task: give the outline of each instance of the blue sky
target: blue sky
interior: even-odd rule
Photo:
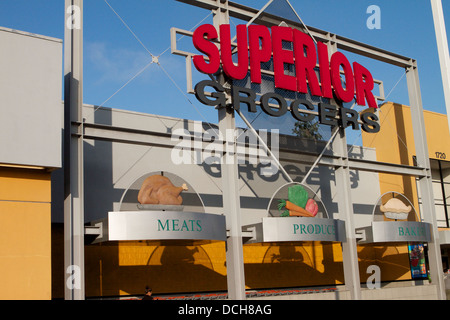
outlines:
[[[212,23],[212,17],[208,11],[171,0],[107,0],[152,54],[157,56],[164,52],[160,57],[161,67],[153,63],[121,90],[117,91],[151,61],[151,57],[143,47],[125,27],[104,0],[84,0],[84,102],[86,103],[155,114],[216,122],[217,116],[213,108],[202,105],[192,95],[182,94],[186,87],[184,58],[165,51],[170,45],[170,27],[176,27],[189,30],[204,19],[203,23]],[[426,0],[289,0],[306,24],[403,55],[418,60],[424,109],[446,114],[430,1]],[[0,0],[0,26],[26,31],[62,39],[64,34],[64,0]],[[400,79],[397,86],[388,100],[405,104],[409,103],[406,88],[406,78],[402,76],[404,71],[396,67],[389,67],[348,55],[350,60],[359,61],[371,71],[374,77],[384,81],[386,96]],[[370,30],[365,26],[369,15],[365,12],[369,5],[378,5],[381,10],[381,29]],[[260,10],[267,0],[235,0],[240,3]],[[443,0],[444,13],[448,26],[450,23],[450,4]]]

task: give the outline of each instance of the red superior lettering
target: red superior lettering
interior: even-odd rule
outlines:
[[[238,25],[236,29],[237,39],[237,63],[233,63],[230,30],[230,25],[220,25],[220,38],[214,25],[206,24],[195,29],[193,36],[193,43],[196,49],[205,55],[197,55],[193,57],[194,66],[202,73],[213,74],[217,72],[221,65],[226,75],[237,80],[245,78],[250,67],[250,80],[254,83],[261,83],[261,63],[268,62],[273,56],[274,76],[274,81],[277,88],[304,93],[308,93],[308,85],[312,95],[327,98],[333,98],[333,92],[340,101],[351,102],[356,94],[356,101],[358,105],[367,105],[372,108],[377,108],[376,100],[372,92],[374,88],[374,82],[371,73],[363,66],[355,62],[351,64],[342,52],[335,52],[329,57],[327,45],[321,42],[314,43],[311,37],[300,31],[289,27],[274,26],[270,29],[261,25]],[[285,65],[291,65],[295,67],[295,76],[286,74]],[[292,43],[293,50],[286,49],[285,43]],[[319,77],[318,79],[315,69],[318,60],[319,68]],[[341,78],[341,69],[345,79],[345,87]],[[219,46],[214,43],[217,39],[221,41]]]

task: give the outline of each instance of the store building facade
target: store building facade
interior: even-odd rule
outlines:
[[[2,103],[2,146],[0,196],[3,241],[0,253],[2,274],[8,281],[1,298],[38,299],[119,297],[141,295],[148,284],[156,295],[208,292],[228,292],[229,298],[242,299],[248,290],[324,287],[341,289],[316,298],[373,299],[389,296],[393,298],[445,299],[441,256],[446,257],[447,233],[441,229],[441,244],[437,227],[448,228],[445,163],[443,157],[450,154],[440,132],[426,123],[445,116],[422,112],[416,61],[310,28],[309,32],[335,52],[341,48],[407,69],[411,107],[409,128],[405,109],[388,103],[379,108],[380,133],[363,132],[363,147],[347,145],[345,128],[324,124],[331,141],[303,138],[268,127],[259,130],[235,129],[235,111],[227,106],[218,110],[218,125],[87,105],[68,99],[77,93],[76,85],[66,92],[66,107],[80,106],[73,114],[82,115],[81,122],[69,118],[63,126],[63,105],[60,98],[61,84],[62,41],[5,29],[0,30],[0,41],[10,44],[3,62],[11,70],[1,80],[8,83]],[[169,178],[174,186],[187,185],[182,194],[184,208],[147,207],[137,199],[145,179],[155,175]],[[229,2],[201,0],[196,5],[214,11],[214,24],[223,26],[231,15],[266,26],[279,25],[281,18]],[[64,158],[82,169],[83,174],[75,174],[82,195],[71,190],[73,198],[81,197],[82,225],[70,219],[73,211],[67,209],[67,173],[73,179],[74,170],[63,169],[63,132],[66,151],[69,139],[82,146]],[[318,206],[313,217],[283,217],[284,212],[278,205],[291,200],[295,189]],[[384,218],[380,211],[386,194],[399,194],[413,209],[403,223]],[[419,281],[413,273],[411,243],[426,243],[428,263]],[[388,141],[403,134],[409,151],[384,149]],[[375,230],[381,225],[382,230],[395,225],[400,237],[393,239]],[[66,60],[66,79],[76,80],[75,64],[68,65]],[[366,288],[375,276],[386,285],[377,290]],[[22,237],[8,226],[25,224]],[[229,142],[226,129],[244,139]],[[75,42],[83,40],[75,29],[69,31]],[[285,20],[290,27],[305,30],[298,22]],[[385,120],[395,123],[395,127],[383,125]],[[35,49],[33,57],[26,55],[30,48]],[[431,284],[426,279],[427,271],[431,271]],[[344,109],[344,105],[337,100],[337,108]],[[173,46],[174,54],[184,54]],[[78,255],[78,264],[70,259]],[[11,109],[8,105],[24,106]],[[204,95],[203,102],[212,98]]]
[[[448,143],[449,134],[447,116],[433,112],[424,110],[424,117],[428,146],[428,154],[430,162],[437,223],[439,230],[443,268],[449,270],[448,249],[448,234],[449,226],[448,201],[449,189],[448,185],[449,177],[447,154],[450,150]],[[393,103],[385,103],[380,108],[380,123],[385,123],[378,135],[363,135],[364,145],[377,149],[376,156],[379,161],[415,165],[415,148],[412,131],[410,107]],[[420,190],[417,186],[416,180],[412,177],[401,177],[393,175],[380,175],[381,192],[396,191],[408,195],[416,208],[421,208]]]
[[[2,289],[0,293],[0,299],[52,299],[51,254],[51,176],[53,171],[62,167],[61,151],[62,123],[63,111],[61,107],[62,40],[1,28],[0,33],[0,40],[2,44],[1,61],[2,74],[0,78],[1,85],[0,130],[0,199],[1,233],[0,265]]]

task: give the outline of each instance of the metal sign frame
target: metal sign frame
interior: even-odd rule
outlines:
[[[291,27],[306,31],[317,40],[321,41],[328,45],[330,52],[334,53],[340,49],[405,69],[410,102],[417,161],[417,167],[401,166],[374,162],[370,164],[364,161],[358,162],[348,156],[345,129],[339,128],[333,143],[334,156],[327,165],[335,167],[336,183],[340,185],[338,199],[339,210],[346,225],[346,240],[343,245],[344,274],[346,287],[350,291],[352,299],[361,299],[361,293],[357,249],[357,241],[355,231],[354,215],[350,193],[350,168],[352,164],[354,169],[383,172],[388,172],[403,175],[411,175],[417,177],[424,203],[422,215],[423,220],[431,225],[431,236],[428,244],[431,275],[436,281],[438,299],[445,299],[445,288],[442,276],[442,270],[439,237],[435,213],[431,179],[431,173],[424,120],[417,61],[413,59],[381,49],[312,27],[306,26],[299,22],[282,18],[242,5],[225,0],[176,0],[183,3],[214,11],[214,26],[229,23],[229,16],[269,27],[280,25],[283,21]],[[242,253],[242,244],[234,247],[231,251],[236,250],[230,257],[234,263],[227,264],[230,271],[228,283],[232,298],[245,298]],[[236,188],[237,176],[235,168],[224,168],[224,209],[230,199],[238,200],[239,196]],[[232,210],[226,210],[233,223],[229,226],[234,239],[239,238],[241,232],[239,222],[239,206],[234,203]],[[223,107],[219,112],[219,126],[223,128],[234,129],[234,111]],[[190,56],[186,57],[187,68],[191,68]],[[232,273],[237,270],[240,276],[236,277]],[[188,81],[188,88],[193,84]]]
[[[209,240],[226,241],[225,216],[221,215],[198,212],[172,211],[142,211],[130,211],[108,212],[108,218],[101,221],[103,233],[99,237],[103,241],[153,240]]]
[[[431,276],[437,289],[438,299],[446,300],[442,270],[439,237],[435,212],[430,169],[417,62],[416,60],[318,29],[308,26],[308,31],[314,38],[327,44],[331,51],[344,50],[405,69],[411,110],[417,161],[417,167],[350,159],[347,153],[347,143],[344,129],[340,129],[333,143],[334,155],[326,156],[318,163],[335,168],[336,182],[339,186],[338,207],[346,226],[346,240],[343,244],[343,255],[345,284],[353,299],[360,299],[361,295],[356,238],[352,202],[350,194],[350,169],[377,172],[386,172],[417,177],[423,200],[422,220],[432,226],[428,250]],[[82,150],[83,138],[90,132],[94,136],[99,134],[96,128],[84,126],[82,119],[82,68],[83,29],[82,24],[83,0],[65,0],[66,21],[71,18],[70,6],[75,5],[81,8],[80,29],[69,29],[66,25],[64,58],[65,66],[65,140],[64,151],[65,181],[64,224],[65,254],[65,270],[75,272],[75,265],[80,272],[81,286],[66,287],[65,299],[84,299],[84,239],[83,180],[83,155]],[[229,297],[233,299],[245,299],[245,286],[241,227],[240,216],[237,165],[223,165],[224,210],[227,214],[227,228],[229,232],[227,243],[227,277]],[[298,22],[280,18],[248,7],[225,0],[177,0],[177,1],[214,11],[214,25],[226,24],[231,17],[271,27],[284,21],[292,27],[304,30],[305,26]],[[219,112],[219,130],[235,129],[234,111],[223,107]],[[66,280],[73,278],[74,274],[66,272]],[[233,140],[226,143],[234,144]]]
[[[370,227],[357,228],[357,231],[361,236],[359,243],[363,244],[367,243],[408,242],[429,242],[431,239],[431,224],[427,223],[411,221],[373,221]]]

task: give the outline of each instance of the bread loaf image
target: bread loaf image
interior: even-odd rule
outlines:
[[[145,179],[142,185],[138,195],[138,202],[141,204],[151,204],[174,205],[182,205],[183,200],[180,194],[183,191],[189,190],[188,189],[185,183],[181,187],[177,187],[173,185],[169,178],[159,175],[152,175]]]

